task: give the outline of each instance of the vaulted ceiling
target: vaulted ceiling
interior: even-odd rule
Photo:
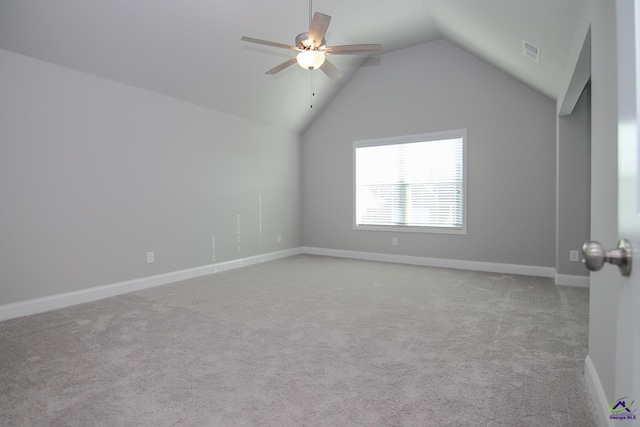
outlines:
[[[245,118],[302,133],[361,66],[376,66],[377,61],[384,61],[387,52],[444,38],[553,99],[557,97],[579,15],[586,0],[314,0],[312,9],[332,16],[326,39],[328,45],[381,43],[383,53],[369,60],[358,56],[330,56],[343,75],[341,79],[331,80],[320,71],[308,71],[294,65],[272,77],[263,73],[294,55],[292,51],[242,42],[243,35],[294,45],[295,35],[309,30],[309,2],[305,0],[0,0],[0,48],[8,50]],[[523,39],[541,49],[539,62],[534,62],[522,54]],[[311,97],[312,85],[316,96]]]

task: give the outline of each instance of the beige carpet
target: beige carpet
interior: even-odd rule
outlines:
[[[555,286],[550,279],[462,271],[302,255],[28,317],[0,322],[0,426],[531,426],[596,426],[594,411],[582,376],[588,336],[588,289]]]

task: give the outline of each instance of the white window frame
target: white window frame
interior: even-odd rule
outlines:
[[[353,141],[353,230],[379,231],[448,234],[467,235],[467,129],[452,130],[394,137]],[[357,148],[366,147],[421,142],[453,139],[456,138],[462,138],[462,220],[462,226],[458,228],[413,226],[389,225],[357,225],[357,211],[356,152]]]

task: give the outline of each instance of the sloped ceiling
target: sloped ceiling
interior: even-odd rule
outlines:
[[[249,44],[240,40],[243,35],[294,45],[295,35],[308,30],[309,2],[303,0],[0,0],[0,48],[180,99],[231,114],[302,133],[361,66],[375,66],[387,52],[443,38],[481,58],[552,99],[557,97],[576,25],[585,0],[314,0],[312,9],[333,16],[326,37],[328,45],[364,43],[382,43],[384,53],[366,62],[362,57],[332,56],[331,60],[344,76],[333,82],[320,71],[309,71],[293,66],[274,76],[266,76],[264,72],[294,55],[287,50]],[[540,47],[541,54],[539,64],[522,55],[522,39]]]

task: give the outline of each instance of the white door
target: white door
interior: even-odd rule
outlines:
[[[612,403],[612,414],[631,419],[626,421],[614,420],[614,425],[640,426],[640,251],[640,177],[638,164],[640,160],[640,118],[639,113],[640,83],[640,0],[618,0],[616,4],[617,10],[618,80],[618,238],[630,241],[634,258],[630,277],[620,276],[618,286],[617,348],[616,367],[616,401]]]
[[[640,181],[640,103],[640,0],[615,0],[615,13],[618,98],[617,128],[617,189],[614,183],[615,176],[609,177],[604,174],[597,174],[592,186],[597,186],[598,202],[605,200],[606,192],[617,192],[617,226],[609,226],[608,211],[615,216],[616,206],[609,208],[598,203],[592,205],[592,214],[597,213],[596,230],[599,238],[608,240],[601,242],[610,249],[620,239],[624,239],[629,243],[632,262],[630,272],[617,271],[616,267],[610,266],[592,276],[592,302],[611,297],[606,303],[598,307],[615,311],[615,326],[611,317],[596,310],[590,312],[590,326],[596,334],[598,344],[607,343],[615,349],[615,359],[611,365],[607,365],[606,357],[612,354],[607,348],[603,352],[590,341],[590,353],[597,357],[605,378],[613,378],[612,391],[615,395],[607,410],[607,426],[640,426]],[[605,261],[623,265],[623,251],[614,248],[608,253],[595,241],[583,247],[586,265],[593,271],[600,270]],[[597,147],[599,156],[606,155],[606,145],[599,138]],[[604,31],[598,40],[599,48],[597,52],[602,61],[602,43],[606,38]],[[611,168],[608,162],[596,163],[596,167],[601,164],[615,175],[615,167]],[[608,98],[599,91],[600,101],[603,106]],[[608,181],[613,188],[603,188],[600,181]],[[599,78],[601,83],[603,70],[598,63]],[[600,8],[595,12],[608,13],[608,8]],[[599,109],[597,115],[606,114],[605,109]],[[594,2],[595,6],[606,5],[606,2]],[[602,21],[597,21],[601,32],[603,27]],[[615,141],[611,141],[611,149],[615,149]],[[604,336],[612,339],[603,341]]]

